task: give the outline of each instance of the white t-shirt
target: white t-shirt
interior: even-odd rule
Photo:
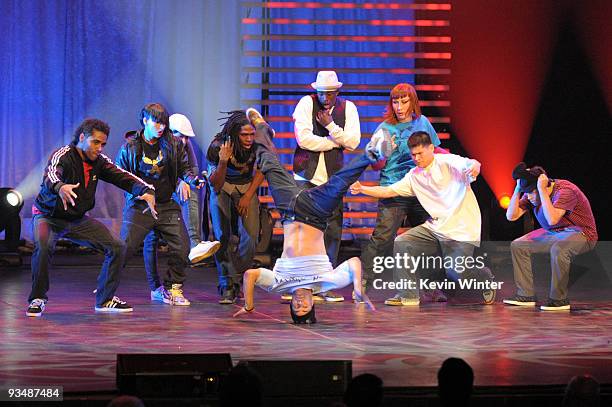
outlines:
[[[454,154],[434,154],[434,161],[426,168],[414,167],[399,181],[388,187],[401,196],[415,196],[423,207],[431,216],[423,225],[442,238],[471,243],[478,246],[480,241],[481,223],[481,216],[478,204],[470,185],[473,179],[464,172],[471,167],[471,160]]]
[[[315,185],[320,185],[328,181],[327,172],[323,152],[328,151],[334,148],[343,147],[349,150],[355,150],[359,145],[361,137],[359,117],[356,106],[350,101],[346,100],[345,111],[345,125],[343,129],[332,121],[326,128],[330,134],[327,138],[318,136],[313,133],[313,101],[311,96],[308,95],[301,98],[296,107],[293,114],[294,124],[294,131],[297,143],[302,148],[306,150],[322,152],[319,155],[317,167],[312,179],[308,180]],[[294,178],[298,180],[305,180],[304,178],[294,173]]]
[[[333,269],[328,257],[325,255],[314,255],[289,258],[279,258],[276,262],[273,270],[260,268],[260,274],[255,284],[259,287],[269,292],[275,292],[280,293],[289,292],[293,292],[299,288],[304,288],[311,289],[315,294],[345,287],[352,283],[352,275],[348,261],[344,262],[335,269]]]

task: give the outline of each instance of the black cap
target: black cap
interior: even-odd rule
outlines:
[[[538,177],[542,174],[546,174],[545,170],[541,167],[537,166],[529,168],[527,166],[524,162],[519,162],[515,167],[512,173],[512,178],[519,181],[519,191],[522,193],[529,193],[536,189],[537,185]]]

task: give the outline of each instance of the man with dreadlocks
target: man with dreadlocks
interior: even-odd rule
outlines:
[[[233,304],[240,291],[240,281],[245,270],[251,267],[259,232],[259,205],[257,190],[263,180],[261,172],[254,170],[255,158],[254,142],[255,130],[243,110],[229,112],[223,125],[222,131],[215,136],[208,149],[207,156],[210,179],[210,210],[215,238],[221,242],[221,249],[214,255],[218,273],[218,290],[221,297],[219,304]],[[233,225],[237,225],[239,230],[239,241],[237,253],[234,255],[230,244]]]
[[[270,292],[283,293],[291,293],[290,312],[294,323],[316,323],[313,296],[323,291],[342,288],[352,283],[356,302],[365,302],[371,309],[375,309],[368,297],[362,291],[360,258],[354,257],[344,262],[334,269],[326,252],[324,234],[329,220],[351,184],[355,182],[369,165],[389,156],[394,148],[393,140],[386,133],[372,139],[362,154],[334,174],[322,185],[306,189],[301,188],[280,163],[274,151],[271,139],[273,132],[256,109],[247,109],[247,115],[256,128],[255,140],[256,144],[257,166],[268,182],[270,191],[276,207],[281,213],[284,235],[283,252],[272,270],[261,268],[247,270],[244,275],[243,287],[245,299],[244,307],[235,313],[234,317],[254,311],[254,289],[256,285]]]

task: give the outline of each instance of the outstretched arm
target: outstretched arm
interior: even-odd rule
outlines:
[[[388,187],[382,186],[364,186],[358,181],[351,185],[350,190],[351,194],[355,195],[361,193],[370,196],[378,198],[389,198],[399,196],[395,191]]]
[[[249,313],[254,310],[254,295],[255,283],[260,276],[261,270],[259,269],[249,269],[244,273],[243,282],[243,288],[244,292],[245,304],[240,310],[233,314],[233,317],[237,317],[243,314]]]

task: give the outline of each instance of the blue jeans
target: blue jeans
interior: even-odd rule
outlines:
[[[238,203],[243,195],[235,187],[231,194],[223,190],[217,193],[211,187],[210,196],[210,211],[215,239],[221,243],[221,248],[214,254],[218,273],[218,288],[221,294],[225,289],[232,289],[235,284],[240,284],[243,272],[251,267],[259,235],[259,202],[257,194],[252,196],[246,216],[239,216],[237,209]],[[237,252],[233,253],[230,241],[233,233],[233,224],[237,224],[240,239]]]
[[[179,204],[187,231],[191,248],[197,246],[201,241],[202,231],[201,233],[200,208],[199,202],[200,200],[200,190],[195,188],[191,188],[190,198],[182,202],[176,192],[173,195],[173,199]]]
[[[49,280],[48,267],[53,255],[57,239],[61,237],[68,239],[80,245],[95,249],[104,253],[105,258],[97,280],[96,305],[101,306],[107,301],[113,298],[120,281],[120,274],[124,261],[125,245],[123,241],[112,235],[110,231],[100,222],[95,219],[86,216],[78,220],[72,221],[56,218],[44,215],[34,215],[32,222],[34,243],[35,247],[31,258],[32,280],[32,287],[28,302],[36,298],[47,300],[47,293],[49,289]]]

